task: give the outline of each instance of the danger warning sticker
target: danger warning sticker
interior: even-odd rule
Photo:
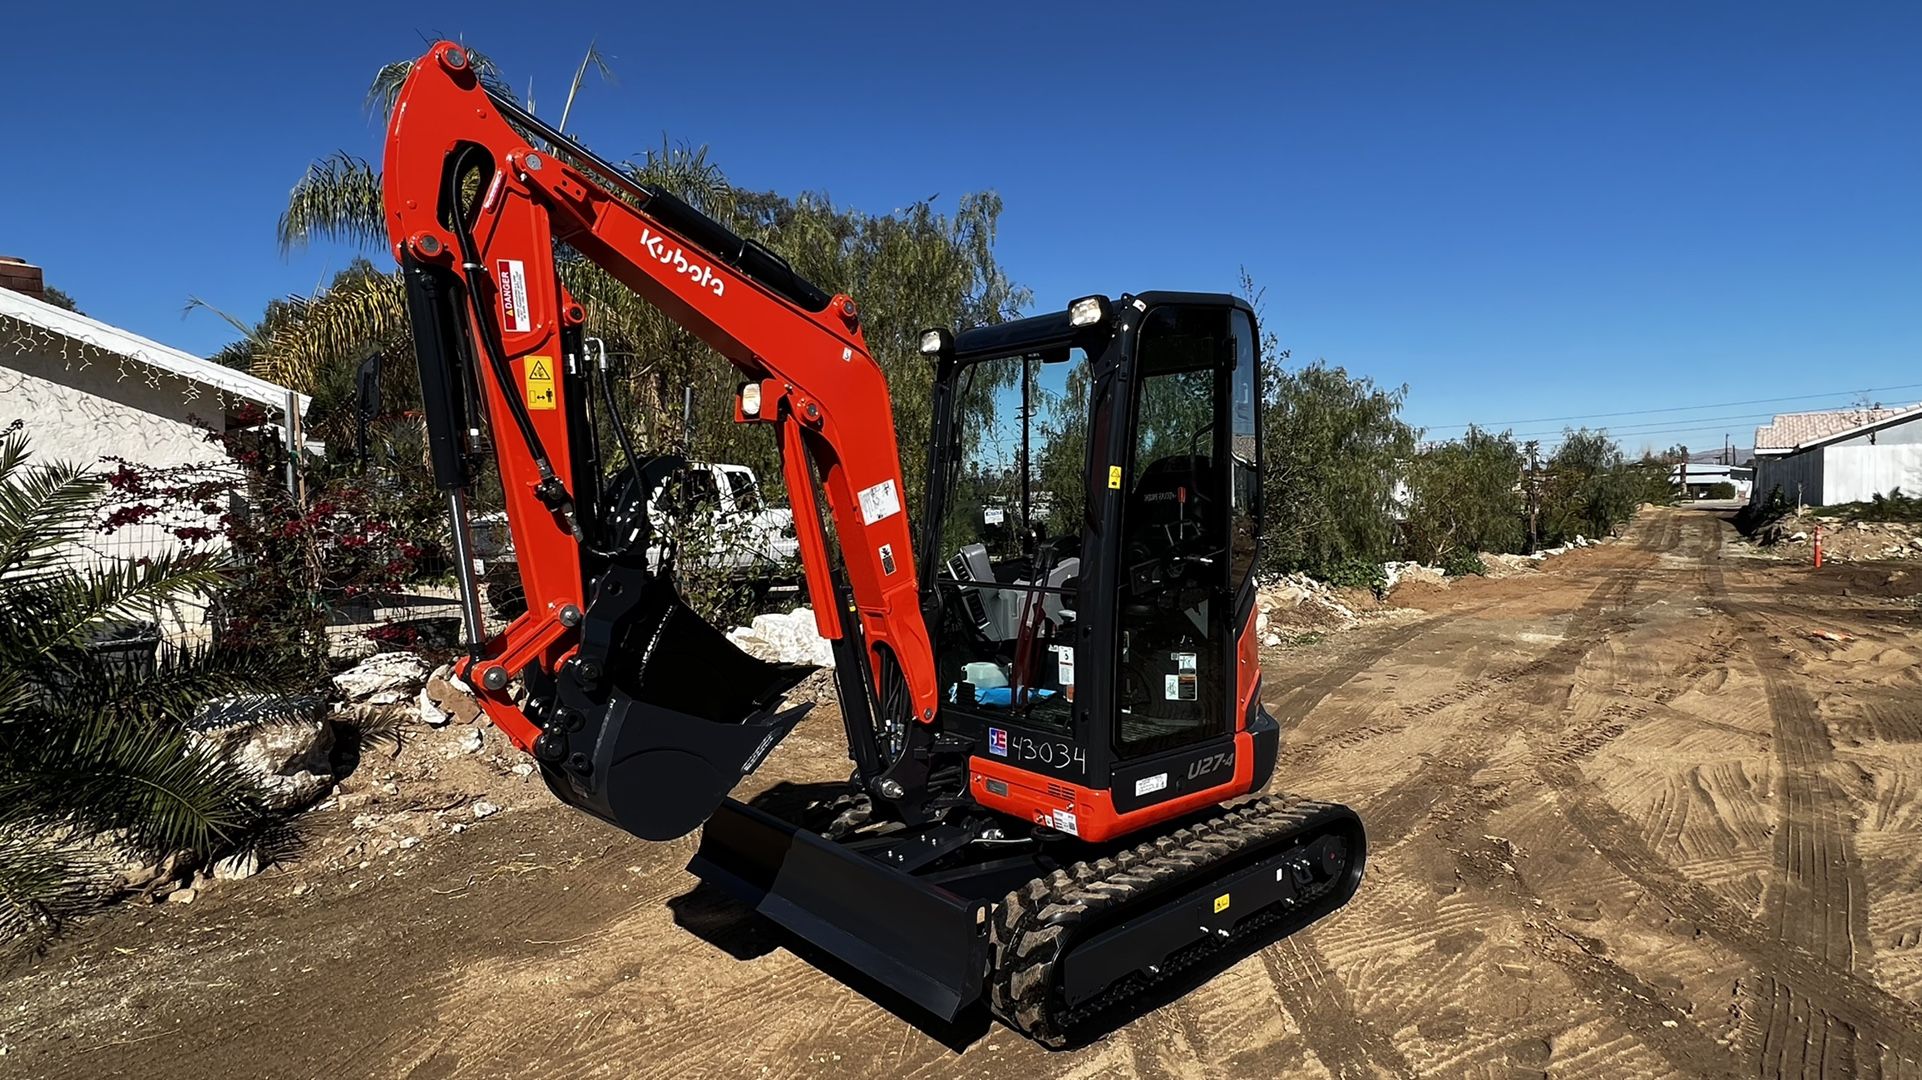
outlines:
[[[538,355],[526,357],[524,380],[526,405],[531,410],[554,410],[557,406],[553,361],[550,357]]]
[[[521,260],[499,259],[497,263],[496,284],[499,293],[503,328],[508,332],[525,333],[531,329],[524,264]]]

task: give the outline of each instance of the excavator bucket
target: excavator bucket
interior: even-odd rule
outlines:
[[[567,757],[543,770],[550,787],[562,799],[647,840],[671,840],[698,828],[808,712],[808,704],[782,708],[783,695],[814,669],[804,665],[770,663],[750,656],[683,603],[670,578],[663,575],[635,575],[636,595],[602,624],[615,626],[601,701],[590,701],[581,730],[569,737]],[[590,612],[590,625],[608,617],[606,612]]]

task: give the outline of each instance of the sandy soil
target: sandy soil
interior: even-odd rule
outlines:
[[[190,906],[123,908],[0,978],[0,1077],[785,1077],[1754,1076],[1922,1076],[1922,573],[1914,563],[1857,564],[1821,571],[1756,555],[1714,513],[1673,509],[1646,514],[1621,541],[1550,560],[1541,571],[1426,592],[1424,611],[1271,655],[1265,695],[1289,730],[1275,785],[1356,805],[1371,832],[1369,875],[1355,901],[1325,922],[1243,961],[1194,993],[1078,1051],[1050,1055],[980,1017],[938,1028],[881,1005],[681,872],[693,841],[647,846],[557,806],[491,748],[461,759],[458,783],[363,763],[365,798],[316,815],[308,854],[249,881],[221,885]],[[841,767],[832,716],[821,716],[790,739],[762,774],[819,779]],[[463,788],[480,783],[506,810],[475,823]]]

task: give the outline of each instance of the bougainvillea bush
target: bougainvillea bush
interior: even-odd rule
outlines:
[[[108,495],[98,526],[104,538],[133,527],[162,531],[183,551],[222,550],[232,558],[232,584],[218,592],[210,612],[216,640],[223,648],[295,658],[318,667],[325,664],[328,615],[423,582],[447,576],[445,525],[440,504],[418,470],[358,465],[305,454],[294,461],[290,485],[288,453],[262,413],[239,414],[224,431],[209,431],[206,438],[224,448],[223,460],[209,464],[155,468],[120,458],[106,458]],[[377,639],[405,638],[404,627],[373,631]]]

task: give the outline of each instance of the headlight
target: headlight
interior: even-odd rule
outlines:
[[[1068,307],[1071,327],[1083,327],[1097,325],[1107,318],[1109,305],[1106,297],[1097,295],[1074,300]]]
[[[744,416],[758,416],[761,410],[762,398],[762,388],[760,383],[752,382],[742,386],[740,390],[740,401],[741,411]]]
[[[949,331],[943,328],[932,328],[924,331],[920,337],[919,350],[923,355],[931,358],[939,356],[951,348],[952,337]]]

